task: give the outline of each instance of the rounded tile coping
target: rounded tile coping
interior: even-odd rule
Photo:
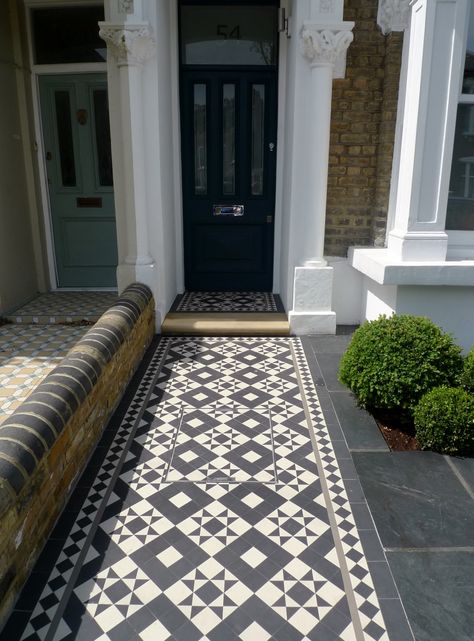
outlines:
[[[5,508],[19,494],[43,457],[51,448],[67,422],[92,390],[105,366],[111,360],[135,325],[147,305],[152,299],[152,292],[146,285],[135,283],[126,288],[120,297],[69,351],[60,362],[5,421],[0,427],[0,496],[0,507]]]

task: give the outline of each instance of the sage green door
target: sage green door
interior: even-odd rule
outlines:
[[[44,143],[56,264],[57,282],[58,287],[116,287],[117,248],[107,91],[106,74],[88,74],[68,75],[44,76],[40,77],[40,95]]]

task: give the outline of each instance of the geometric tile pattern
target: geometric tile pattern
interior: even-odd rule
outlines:
[[[118,297],[116,293],[107,291],[95,292],[85,291],[81,292],[53,292],[40,295],[28,303],[10,313],[6,318],[14,323],[33,324],[48,324],[87,321],[96,322],[103,313],[111,306],[116,303]]]
[[[185,292],[180,299],[176,307],[176,312],[277,312],[278,308],[277,303],[273,294],[268,292]]]
[[[33,390],[59,362],[69,350],[87,331],[87,327],[45,326],[23,326],[7,324],[0,327],[0,425],[18,407]]]
[[[36,606],[19,639],[27,640],[61,639],[169,641],[276,640],[389,641],[332,446],[299,338],[163,338],[108,452]]]

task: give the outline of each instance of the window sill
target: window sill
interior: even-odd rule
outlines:
[[[436,262],[405,262],[398,260],[387,249],[351,247],[348,256],[349,263],[353,268],[380,284],[385,285],[417,285],[440,286],[472,286],[474,282],[474,260],[451,260]]]

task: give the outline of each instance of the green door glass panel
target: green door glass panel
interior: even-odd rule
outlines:
[[[41,76],[39,84],[43,132],[56,265],[58,287],[116,287],[117,243],[111,157],[106,78],[104,74],[92,74]]]

